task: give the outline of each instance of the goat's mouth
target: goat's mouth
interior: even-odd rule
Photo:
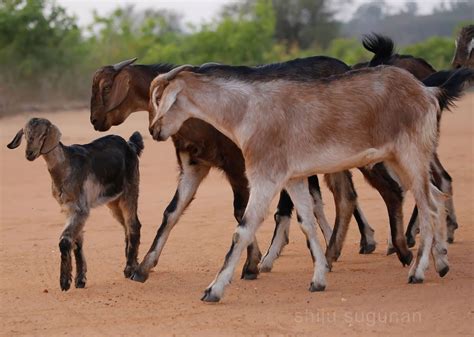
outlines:
[[[39,153],[39,152],[27,152],[25,155],[26,159],[29,161],[34,161],[37,157],[38,159]]]

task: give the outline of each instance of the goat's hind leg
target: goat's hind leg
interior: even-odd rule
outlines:
[[[329,245],[326,251],[326,257],[329,268],[332,269],[332,263],[337,260],[341,253],[344,240],[346,236],[351,217],[355,209],[357,201],[357,195],[353,186],[350,172],[348,171],[341,172],[325,175],[326,182],[333,195],[336,207],[336,214],[335,225]]]
[[[374,236],[374,231],[371,226],[370,226],[361,209],[358,202],[357,202],[356,206],[354,210],[353,215],[358,225],[359,231],[361,236],[359,254],[370,254],[375,251],[376,247],[376,242]]]
[[[140,241],[141,224],[138,218],[137,209],[138,191],[135,193],[128,193],[124,195],[127,197],[122,197],[119,201],[118,205],[121,211],[124,221],[126,249],[125,253],[126,259],[126,265],[124,269],[124,275],[126,278],[130,278],[138,267],[138,252]]]
[[[227,177],[232,187],[234,199],[233,202],[234,212],[234,216],[238,223],[241,221],[247,205],[249,196],[248,182],[244,175],[236,174],[230,174],[231,171],[227,172]],[[258,266],[262,256],[256,237],[251,244],[247,248],[247,257],[241,273],[241,279],[250,280],[257,279],[259,272]]]

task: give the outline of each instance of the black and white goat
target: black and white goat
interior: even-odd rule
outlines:
[[[83,251],[83,229],[91,208],[106,204],[110,209],[115,219],[119,221],[125,230],[126,258],[125,277],[130,277],[136,268],[141,226],[137,214],[137,205],[139,190],[139,157],[144,147],[142,136],[137,131],[132,135],[128,142],[116,135],[105,136],[88,144],[65,146],[60,142],[61,134],[58,128],[46,119],[32,117],[7,146],[11,149],[18,148],[24,135],[27,142],[25,154],[28,160],[32,161],[41,156],[45,159],[52,181],[52,194],[67,215],[66,225],[61,235],[59,245],[61,256],[60,286],[63,291],[69,290],[72,279],[72,263],[71,252],[73,248],[76,262],[76,271],[75,284],[76,288],[84,288],[86,283],[86,263]]]

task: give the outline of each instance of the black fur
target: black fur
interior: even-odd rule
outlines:
[[[334,58],[323,56],[314,56],[306,58],[300,58],[289,61],[258,66],[254,67],[244,66],[236,66],[213,64],[204,65],[200,67],[195,67],[193,71],[197,73],[215,76],[228,79],[234,78],[239,80],[248,81],[270,81],[280,79],[301,81],[330,76],[339,73],[343,73],[351,69],[343,62]]]
[[[373,53],[374,53],[374,57],[371,60],[368,65],[370,67],[374,67],[379,65],[386,64],[385,62],[392,57],[394,50],[394,43],[390,38],[374,33],[368,35],[364,35],[362,42],[364,48]]]
[[[447,81],[440,86],[439,85],[440,90],[437,96],[439,103],[441,111],[450,107],[454,106],[454,101],[462,95],[464,84],[467,80],[474,78],[474,70],[466,68],[462,68],[455,71],[453,75],[449,77]]]

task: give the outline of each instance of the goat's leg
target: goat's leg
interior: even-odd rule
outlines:
[[[431,163],[431,169],[433,177],[433,184],[446,195],[449,197],[444,201],[446,210],[447,237],[447,241],[451,244],[454,240],[454,232],[458,227],[456,213],[454,208],[453,195],[452,178],[442,165],[436,152],[433,159]]]
[[[341,252],[343,243],[346,236],[349,224],[357,202],[357,195],[353,186],[350,172],[348,171],[341,172],[325,175],[326,182],[333,195],[336,207],[336,214],[335,225],[329,245],[326,252],[326,257],[329,268],[331,269],[333,262],[337,260]]]
[[[294,202],[298,216],[298,220],[301,228],[306,237],[307,245],[310,250],[314,266],[314,272],[309,290],[312,292],[325,290],[326,285],[326,278],[325,276],[329,268],[322,248],[321,247],[317,238],[316,223],[315,224],[314,207],[312,198],[308,191],[308,183],[306,179],[295,179],[289,181],[286,186],[289,194]]]
[[[231,281],[237,264],[245,248],[254,240],[256,231],[264,220],[272,199],[282,187],[276,183],[277,179],[273,176],[273,181],[269,180],[264,177],[258,177],[253,184],[250,180],[250,195],[249,202],[242,220],[237,227],[233,235],[232,242],[230,249],[226,255],[224,263],[222,267],[211,284],[207,287],[201,300],[208,302],[218,302],[223,295],[225,288]]]
[[[238,223],[241,221],[247,205],[249,196],[248,182],[245,176],[231,174],[227,171],[227,176],[232,188],[234,198],[233,202],[234,210],[234,216]],[[247,280],[252,280],[257,278],[259,273],[258,265],[262,256],[256,239],[254,239],[252,243],[247,247],[247,257],[241,273],[241,278]]]
[[[71,211],[65,226],[60,238],[59,247],[61,254],[60,281],[60,286],[63,291],[67,291],[70,287],[72,280],[72,260],[71,251],[77,239],[82,233],[84,225],[89,213],[88,210],[76,210],[72,213]]]
[[[199,186],[210,170],[209,166],[194,163],[189,160],[186,153],[180,153],[182,167],[182,171],[179,180],[178,186],[174,196],[164,212],[162,223],[158,230],[153,242],[145,257],[133,274],[131,278],[133,281],[145,282],[149,275],[150,270],[157,264],[162,251],[172,229],[175,225],[186,208],[192,200]]]
[[[260,272],[270,272],[273,266],[274,261],[279,257],[283,248],[289,241],[289,231],[291,218],[293,207],[293,203],[286,190],[281,191],[276,213],[274,215],[275,227],[271,243],[259,266]]]
[[[431,202],[430,206],[434,224],[434,240],[432,248],[432,254],[436,270],[441,277],[443,277],[449,272],[449,264],[447,254],[447,235],[446,210],[445,205],[446,199],[450,197],[442,192],[433,184],[431,184]]]
[[[86,284],[87,278],[86,276],[87,272],[87,266],[83,250],[83,237],[84,233],[82,232],[78,234],[78,235],[75,241],[74,250],[75,259],[76,263],[76,267],[75,288],[84,288]]]
[[[442,165],[436,153],[430,165],[432,176],[432,184],[449,197],[444,201],[446,210],[447,236],[447,241],[451,244],[454,240],[454,232],[458,227],[456,215],[453,201],[452,178]],[[407,241],[409,247],[413,247],[416,243],[415,238],[416,234],[419,233],[418,223],[417,221],[418,211],[415,205],[414,210],[405,234]]]
[[[124,270],[124,275],[127,279],[131,277],[138,266],[138,262],[137,260],[140,241],[140,236],[141,224],[138,218],[137,209],[138,191],[134,192],[130,191],[126,194],[127,198],[121,198],[118,205],[120,208],[124,221],[125,235],[126,249],[125,253],[126,257],[126,266]]]
[[[367,167],[359,168],[365,178],[380,194],[384,200],[388,210],[392,241],[399,259],[403,265],[408,265],[412,262],[413,254],[408,248],[404,234],[403,215],[403,211],[402,207],[403,203],[403,191],[398,182],[392,178],[383,163],[378,163],[370,169]]]
[[[326,247],[328,246],[332,235],[332,229],[328,222],[324,212],[323,206],[322,196],[320,188],[318,176],[316,175],[308,177],[308,185],[310,194],[313,199],[314,210],[314,214],[325,239]]]
[[[418,216],[418,209],[416,205],[415,205],[407,227],[406,233],[405,234],[408,247],[411,248],[415,246],[416,242],[415,238],[417,233],[419,233]]]
[[[360,234],[361,234],[359,254],[371,254],[376,248],[376,242],[374,236],[374,231],[368,223],[357,201],[357,203],[353,215],[357,222]]]

